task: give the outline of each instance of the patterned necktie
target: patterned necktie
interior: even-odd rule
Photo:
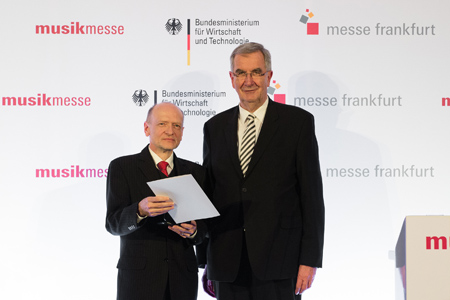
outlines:
[[[241,164],[241,168],[244,176],[245,177],[251,158],[256,140],[256,136],[255,115],[249,114],[245,121],[246,127],[242,140],[240,149],[239,156]]]
[[[168,177],[168,174],[167,169],[168,163],[166,161],[162,161],[157,164],[157,165],[161,172]]]

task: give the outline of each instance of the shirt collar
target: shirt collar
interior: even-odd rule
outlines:
[[[148,147],[148,148],[153,159],[155,163],[156,168],[158,168],[158,166],[157,166],[159,162],[163,161],[157,154]],[[172,151],[172,153],[169,157],[169,158],[165,160],[169,165],[169,166],[173,171],[174,165],[174,154]]]
[[[255,112],[251,113],[256,116],[256,118],[262,122],[264,119],[265,114],[267,110],[269,99],[268,101],[268,96],[265,101],[261,107],[259,107]],[[246,110],[239,105],[239,119],[243,122],[244,122],[249,114],[252,114]]]

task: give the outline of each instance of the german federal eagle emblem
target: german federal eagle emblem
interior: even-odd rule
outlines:
[[[172,35],[176,35],[181,31],[182,27],[182,25],[179,19],[173,18],[172,18],[168,20],[165,25],[166,30]]]
[[[132,98],[134,102],[137,106],[144,106],[147,102],[149,98],[149,97],[146,91],[144,90],[136,90],[133,95]]]

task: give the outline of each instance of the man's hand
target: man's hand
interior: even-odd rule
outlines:
[[[310,288],[314,280],[317,268],[315,268],[303,265],[300,265],[299,268],[296,285],[295,294],[301,294],[306,290]]]
[[[169,197],[165,196],[156,196],[152,197],[147,197],[139,202],[139,215],[142,217],[148,216],[153,217],[166,213],[174,208],[174,203]]]
[[[170,226],[168,228],[179,235],[184,238],[189,238],[196,232],[197,228],[196,223],[195,221],[191,221],[190,223],[182,223],[178,225]]]

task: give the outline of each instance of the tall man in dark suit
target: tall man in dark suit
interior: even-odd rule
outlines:
[[[197,265],[193,245],[201,242],[206,232],[206,227],[202,221],[193,221],[172,226],[164,225],[165,217],[169,218],[166,213],[174,208],[174,204],[168,197],[155,195],[148,186],[147,182],[177,175],[192,174],[199,184],[203,184],[205,173],[200,165],[176,157],[173,151],[180,143],[183,133],[183,114],[179,108],[170,103],[160,103],[151,108],[144,126],[145,134],[150,137],[150,144],[138,154],[118,158],[112,161],[109,167],[107,182],[107,207],[106,228],[111,234],[120,236],[120,258],[117,266],[118,276],[117,299],[124,300],[171,300],[196,300],[198,285]]]
[[[240,100],[239,105],[213,117],[204,125],[204,165],[207,169],[208,188],[211,199],[221,216],[213,219],[209,225],[209,245],[207,251],[207,277],[213,281],[216,295],[219,300],[244,299],[273,300],[300,299],[300,294],[311,286],[317,269],[322,263],[324,224],[324,207],[321,177],[313,116],[301,108],[275,103],[266,94],[273,74],[270,54],[261,44],[247,43],[236,48],[232,54],[230,76],[233,88],[237,91]]]

